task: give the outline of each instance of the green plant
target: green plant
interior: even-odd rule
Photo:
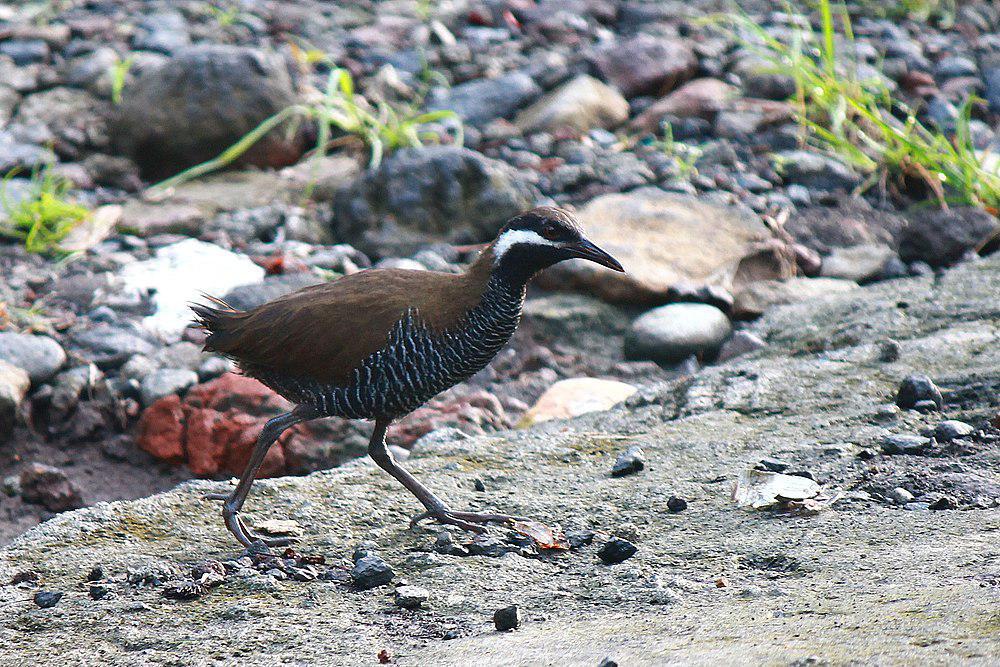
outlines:
[[[210,15],[215,20],[219,27],[224,28],[228,27],[234,24],[238,21],[242,14],[240,7],[236,2],[221,4],[208,4],[205,8],[206,13]]]
[[[672,125],[666,121],[663,125],[664,139],[658,145],[662,151],[672,158],[678,170],[678,175],[685,179],[698,172],[694,165],[704,152],[700,147],[674,140]]]
[[[32,172],[30,192],[16,203],[9,200],[7,189],[14,172],[6,174],[0,189],[0,198],[7,220],[0,222],[0,235],[17,239],[22,242],[28,252],[53,255],[63,254],[58,244],[91,213],[87,208],[67,200],[67,194],[70,187],[69,182],[55,174],[49,164]]]
[[[126,58],[118,58],[115,62],[109,69],[109,74],[111,81],[111,99],[114,105],[120,105],[123,99],[122,95],[128,74],[135,61],[134,55]]]
[[[853,52],[854,38],[851,23],[845,7],[827,0],[818,0],[821,27],[818,35],[810,28],[797,28],[788,44],[778,40],[744,14],[738,12],[719,19],[744,45],[770,63],[774,71],[789,74],[795,82],[795,92],[791,101],[807,142],[841,159],[869,176],[859,190],[863,191],[878,183],[887,189],[891,179],[905,192],[914,181],[922,182],[944,208],[950,200],[996,210],[1000,205],[1000,173],[990,163],[989,156],[978,153],[972,143],[968,126],[974,99],[966,100],[958,113],[954,135],[949,137],[939,130],[927,127],[917,119],[915,110],[893,96],[881,77],[860,77],[857,61],[837,50],[837,41],[842,38],[849,52]],[[841,38],[835,27],[835,8],[843,33]]]
[[[312,153],[314,171],[333,142],[334,130],[358,140],[369,150],[369,168],[377,168],[385,153],[403,147],[420,147],[425,141],[437,138],[437,134],[421,129],[426,125],[444,120],[454,120],[457,124],[457,143],[461,144],[463,139],[462,128],[458,115],[453,111],[445,110],[417,113],[410,107],[397,110],[387,103],[379,102],[374,107],[360,95],[355,94],[353,79],[345,69],[334,69],[329,75],[326,90],[315,101],[289,106],[265,120],[217,157],[188,169],[154,186],[158,189],[166,189],[227,166],[235,161],[266,135],[288,122],[290,131],[294,131],[298,123],[305,119],[315,122],[318,130],[315,148]]]

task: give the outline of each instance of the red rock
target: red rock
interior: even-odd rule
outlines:
[[[144,412],[139,422],[138,447],[155,457],[173,463],[182,463],[186,457],[183,447],[184,417],[180,399],[177,395],[171,395],[157,401]]]

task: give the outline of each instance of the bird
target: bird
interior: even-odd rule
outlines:
[[[425,509],[412,519],[411,526],[425,519],[479,533],[490,523],[511,525],[519,516],[454,510],[397,462],[386,446],[386,431],[392,421],[409,413],[439,393],[467,379],[485,367],[508,342],[519,323],[528,283],[539,271],[567,259],[580,258],[623,273],[622,264],[586,238],[578,220],[566,209],[543,206],[518,214],[506,222],[495,237],[462,273],[383,268],[367,269],[293,292],[246,311],[233,308],[223,300],[206,295],[208,303],[191,303],[196,325],[205,331],[204,350],[230,357],[242,373],[256,379],[292,403],[294,408],[265,422],[245,469],[231,493],[208,496],[222,502],[222,516],[229,531],[247,548],[259,539],[269,546],[288,544],[285,538],[261,538],[249,530],[239,515],[268,450],[286,429],[305,421],[330,416],[375,421],[367,453],[379,467],[401,483]]]

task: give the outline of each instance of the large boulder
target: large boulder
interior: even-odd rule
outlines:
[[[143,72],[127,90],[113,126],[120,149],[136,158],[145,178],[160,179],[217,156],[269,117],[296,103],[297,99],[287,67],[279,55],[244,47],[218,45],[197,45],[177,50],[174,56],[160,67]],[[239,160],[241,164],[278,167],[294,163],[301,155],[305,145],[302,134],[289,135],[280,127],[260,141]]]
[[[454,146],[429,146],[398,151],[383,161],[377,169],[368,171],[336,193],[333,231],[336,242],[348,242],[370,255],[385,256],[408,254],[424,243],[435,241],[467,243],[490,241],[506,220],[535,204],[539,194],[512,167],[468,149]]]
[[[40,384],[53,377],[65,363],[67,358],[65,351],[57,341],[47,336],[36,335],[11,332],[0,332],[0,360],[7,362],[22,369],[27,372],[33,384]]]
[[[771,234],[756,215],[742,206],[725,205],[706,199],[648,188],[625,193],[604,195],[593,200],[577,213],[588,238],[617,258],[627,270],[622,274],[587,262],[565,262],[545,272],[540,279],[546,287],[575,289],[590,292],[608,301],[643,304],[661,304],[675,299],[680,292],[691,293],[701,286],[730,291],[751,257],[755,256],[761,245],[770,242]],[[756,279],[781,277],[764,274]]]

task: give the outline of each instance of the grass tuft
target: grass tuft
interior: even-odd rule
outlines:
[[[61,256],[65,254],[58,245],[73,229],[89,216],[90,210],[67,199],[70,183],[53,172],[49,164],[32,172],[30,194],[17,202],[10,202],[7,191],[8,183],[14,172],[8,173],[0,187],[0,201],[6,214],[6,220],[0,220],[0,235],[20,241],[28,252],[49,255]]]
[[[931,196],[945,209],[948,202],[981,206],[995,213],[1000,207],[1000,173],[993,158],[974,149],[969,129],[972,107],[978,100],[970,98],[961,106],[952,137],[919,122],[915,110],[893,96],[881,77],[862,77],[855,58],[852,26],[845,7],[827,0],[818,0],[821,28],[818,35],[810,28],[796,28],[789,43],[780,42],[746,15],[738,12],[718,19],[743,45],[769,63],[775,72],[787,73],[794,79],[796,91],[791,101],[807,142],[847,163],[868,177],[859,190],[866,190],[877,184],[901,197],[912,194],[915,183],[923,184],[924,196]],[[837,43],[846,44],[846,54],[837,49]]]

